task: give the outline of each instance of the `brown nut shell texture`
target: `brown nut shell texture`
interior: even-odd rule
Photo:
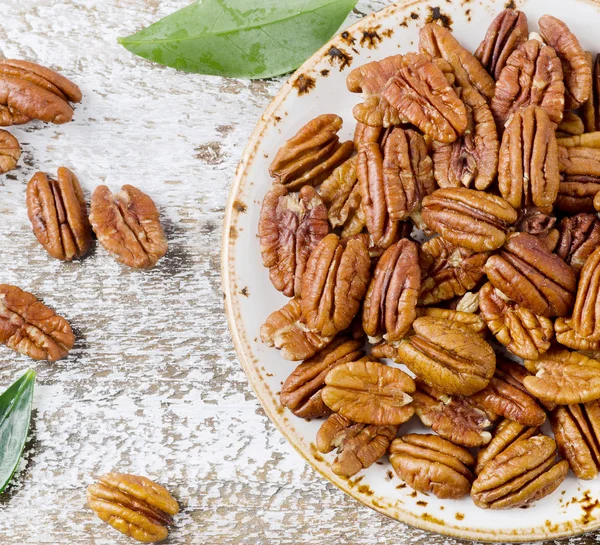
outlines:
[[[498,290],[521,306],[541,317],[568,316],[573,304],[573,293],[577,284],[575,273],[564,261],[550,251],[544,242],[538,238],[527,233],[514,233],[509,236],[501,254],[490,257],[486,263],[485,270],[489,280]]]
[[[385,426],[369,425],[361,423],[355,423],[336,413],[330,416],[322,425],[317,434],[316,441],[317,451],[327,453],[337,448],[337,456],[330,466],[335,474],[347,477],[352,477],[362,470],[368,468],[385,455],[391,442],[395,437],[399,426]]]
[[[558,151],[554,127],[547,114],[539,107],[532,105],[521,111],[515,113],[509,121],[504,133],[500,150],[498,183],[501,195],[516,209],[533,206],[542,208],[552,206],[558,194],[560,179],[558,160]]]
[[[430,317],[420,317],[413,323],[414,335],[400,344],[397,350],[398,361],[403,363],[420,379],[432,387],[444,393],[454,395],[470,395],[486,387],[494,373],[496,358],[493,350],[487,342],[469,331],[453,327],[442,320]]]
[[[294,137],[290,138],[278,152],[269,167],[269,172],[275,180],[285,186],[291,191],[299,190],[304,185],[316,186],[326,179],[336,167],[340,165],[352,155],[354,148],[352,141],[340,143],[338,133],[342,126],[342,120],[339,116],[332,114],[324,114],[312,120],[302,127]]]
[[[35,360],[41,360],[56,361],[65,357],[74,345],[74,335],[68,322],[45,305],[30,293],[24,291],[17,287],[4,284],[0,284],[0,342],[10,348]]]
[[[415,385],[413,379],[398,368],[387,366],[375,361],[369,361],[365,359],[336,366],[325,377],[326,386],[322,391],[322,399],[330,409],[355,422],[377,425],[399,425],[410,419],[414,413],[411,394],[415,391]]]
[[[21,155],[21,148],[19,142],[12,134],[7,131],[0,129],[0,174],[3,174],[15,168]]]
[[[453,244],[467,248],[475,252],[485,252],[498,249],[504,244],[509,226],[517,220],[517,213],[502,197],[465,188],[447,188],[438,190],[423,200],[422,218],[428,227],[434,231],[439,233],[447,240]]]
[[[51,179],[41,172],[36,173],[27,185],[26,198],[28,214],[35,236],[51,257],[62,260],[69,261],[75,258],[84,256],[90,249],[92,238],[92,230],[88,218],[87,207],[83,191],[77,178],[70,170],[64,167],[59,167],[57,174],[57,180]]]
[[[404,238],[387,249],[378,262],[364,300],[363,309],[363,328],[366,334],[377,341],[383,337],[389,342],[400,341],[408,332],[416,316],[416,306],[421,284],[421,274],[418,257],[418,244]]]
[[[485,466],[473,483],[471,495],[477,506],[486,509],[505,509],[519,507],[530,504],[548,495],[558,488],[565,478],[569,468],[568,462],[564,461],[556,462],[557,448],[554,439],[541,435],[537,435],[530,438],[515,442],[499,454]]]
[[[144,269],[153,267],[166,253],[169,246],[161,224],[159,211],[151,198],[140,190],[130,185],[124,185],[118,193],[113,195],[107,186],[102,185],[97,187],[92,196],[90,216],[90,222],[100,244],[118,261],[130,267]]]
[[[269,276],[275,288],[289,297],[300,295],[302,276],[311,253],[317,245],[329,232],[328,212],[319,194],[311,186],[304,186],[299,193],[288,193],[287,187],[275,183],[265,196],[261,209],[258,228],[263,265],[269,269]]]
[[[98,483],[90,485],[87,490],[87,499],[89,507],[94,511],[96,515],[122,533],[140,542],[147,543],[155,543],[165,540],[168,536],[168,527],[173,524],[172,517],[179,512],[179,506],[177,502],[165,488],[144,477],[127,474],[108,473],[99,478]]]
[[[408,434],[394,440],[390,446],[389,455],[390,461],[397,475],[409,486],[415,490],[426,494],[431,493],[442,499],[458,499],[468,494],[473,476],[470,468],[474,465],[474,459],[467,449],[456,445],[438,436],[426,434]]]

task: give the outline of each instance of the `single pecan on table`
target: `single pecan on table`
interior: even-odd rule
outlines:
[[[471,469],[474,464],[474,459],[467,449],[456,445],[438,436],[426,434],[408,434],[394,440],[390,446],[389,455],[390,461],[396,473],[410,487],[420,492],[433,494],[437,497],[443,499],[458,499],[468,494],[470,489],[473,476]]]
[[[124,185],[118,193],[112,194],[107,186],[101,185],[95,189],[92,197],[90,215],[90,222],[100,244],[118,261],[130,267],[144,269],[153,267],[166,253],[169,246],[161,224],[159,211],[151,198],[140,190],[130,185]]]
[[[34,175],[27,186],[26,199],[28,214],[35,236],[50,256],[61,260],[70,261],[77,257],[83,257],[89,250],[92,240],[92,230],[88,219],[87,208],[82,188],[76,176],[68,169],[64,167],[59,167],[56,180],[48,178],[46,174],[39,172]]]
[[[411,394],[415,392],[415,383],[411,377],[399,369],[384,365],[376,361],[363,360],[341,364],[330,370],[325,379],[326,385],[321,394],[324,402],[331,410],[355,422],[384,426],[389,425],[398,426],[410,419],[414,413]]]
[[[21,148],[17,139],[12,134],[7,131],[0,129],[0,174],[3,174],[15,168],[21,155]]]
[[[563,260],[551,252],[542,240],[527,233],[514,233],[509,236],[501,253],[490,257],[486,263],[485,270],[489,280],[498,290],[521,306],[542,317],[567,316],[573,305],[573,293],[577,285],[575,273]]]
[[[307,359],[296,368],[288,377],[281,388],[280,397],[281,404],[291,410],[294,415],[303,418],[315,418],[327,415],[329,410],[322,400],[321,391],[325,385],[325,377],[332,368],[340,364],[358,360],[364,356],[362,349],[363,340],[358,340],[343,336],[339,336],[330,344],[315,355]]]
[[[581,112],[585,128],[585,132],[590,133],[600,130],[600,54],[595,56],[589,52],[585,52],[586,58],[592,77],[590,94],[587,101],[582,105]]]
[[[6,126],[25,123],[33,119],[60,124],[71,121],[73,114],[73,109],[69,102],[81,102],[82,96],[79,87],[63,76],[50,69],[28,61],[9,59],[3,59],[0,63],[0,126]]]
[[[317,245],[329,232],[328,211],[321,198],[313,187],[303,186],[299,193],[289,193],[286,187],[281,184],[274,184],[265,196],[262,204],[258,228],[263,265],[269,269],[269,276],[275,288],[289,297],[300,296],[302,276],[311,253]]]
[[[567,263],[578,275],[588,258],[600,244],[600,219],[594,214],[581,213],[574,216],[562,218],[559,227],[560,236],[556,250],[557,255]]]
[[[363,328],[366,334],[377,343],[383,337],[389,342],[400,341],[408,332],[416,316],[416,306],[421,284],[421,275],[418,256],[418,244],[404,238],[387,249],[378,262],[364,300],[363,309]]]
[[[537,315],[528,309],[509,299],[488,282],[481,289],[479,293],[479,305],[482,316],[486,322],[488,327],[497,340],[516,356],[529,359],[536,359],[550,348],[554,332],[552,321],[548,318]]]
[[[554,439],[541,435],[537,435],[527,439],[521,440],[510,445],[484,466],[474,482],[470,493],[477,506],[486,509],[505,509],[519,507],[532,503],[552,493],[562,482],[565,478],[570,465],[565,461],[556,462],[557,448]]]
[[[108,473],[102,476],[97,483],[90,485],[87,490],[87,497],[88,505],[96,515],[122,533],[138,541],[146,543],[155,543],[165,540],[168,536],[168,527],[174,523],[172,517],[179,512],[179,506],[177,502],[165,488],[144,477],[127,474]]]
[[[600,248],[597,248],[587,259],[581,271],[572,317],[569,322],[569,326],[580,336],[590,341],[600,341],[600,284],[598,280],[600,273]]]
[[[399,426],[383,426],[352,422],[340,414],[334,413],[321,426],[316,437],[316,447],[319,452],[328,453],[337,448],[337,456],[330,466],[335,474],[347,477],[352,477],[360,471],[371,466],[386,453],[391,442],[396,436]]]
[[[332,114],[324,114],[310,121],[303,127],[279,149],[269,168],[269,172],[276,181],[284,185],[291,191],[297,190],[306,185],[316,186],[327,178],[335,168],[341,164],[352,155],[354,148],[352,141],[340,142],[338,133],[342,126],[342,120],[339,116]]]
[[[475,56],[494,79],[498,80],[501,73],[509,57],[516,48],[527,40],[529,32],[526,15],[522,11],[511,9],[506,9],[499,14],[493,21],[488,29],[484,39],[475,52]]]
[[[504,244],[509,226],[517,220],[517,212],[502,197],[465,188],[446,188],[439,189],[423,200],[422,218],[428,227],[434,231],[439,233],[448,241],[476,252],[484,252],[498,249]]]
[[[558,193],[560,179],[555,128],[546,113],[538,106],[532,105],[514,114],[507,124],[500,148],[498,176],[498,183],[501,195],[516,209],[532,206],[551,209]]]
[[[68,322],[45,305],[30,293],[24,291],[17,287],[4,284],[0,284],[0,342],[10,348],[35,360],[42,360],[55,361],[66,357],[74,344],[74,335]]]
[[[412,324],[415,333],[397,347],[397,361],[403,363],[422,381],[446,394],[470,395],[486,387],[494,373],[496,358],[493,350],[487,342],[470,331],[455,327],[443,320],[430,317],[420,317]]]

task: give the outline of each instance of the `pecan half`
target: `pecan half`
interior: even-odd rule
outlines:
[[[156,206],[151,198],[140,190],[130,185],[124,185],[118,193],[113,195],[107,186],[102,185],[97,187],[93,194],[91,203],[90,222],[99,242],[117,261],[134,268],[152,268],[166,254],[168,247],[167,240],[160,222],[160,215]]]
[[[281,354],[284,359],[294,361],[304,360],[313,356],[332,341],[333,336],[323,336],[315,332],[309,331],[301,322],[302,313],[299,299],[293,298],[282,308],[273,312],[267,319],[260,329],[261,340],[268,346],[281,350]]]
[[[359,239],[341,241],[335,234],[330,234],[319,243],[309,258],[302,280],[301,300],[302,322],[312,331],[324,336],[332,336],[348,327],[359,310],[360,303],[366,292],[370,277],[370,258],[365,244]]]
[[[475,52],[475,56],[494,79],[498,80],[501,73],[509,57],[516,48],[528,39],[528,30],[527,17],[523,12],[512,9],[506,9],[499,14],[490,25],[483,41]]]
[[[550,15],[544,15],[539,20],[540,34],[544,39],[556,52],[561,62],[563,70],[565,87],[565,110],[573,110],[579,108],[590,96],[592,81],[592,74],[585,53],[576,36],[572,33],[564,22]]]
[[[311,186],[304,186],[299,193],[289,194],[287,188],[280,184],[274,184],[263,200],[258,227],[263,265],[269,269],[269,276],[275,288],[289,297],[300,294],[302,277],[309,257],[316,246],[329,232],[328,211],[319,195]]]
[[[422,493],[431,493],[442,499],[458,499],[468,494],[473,476],[471,470],[475,460],[467,450],[435,435],[423,434],[408,434],[394,440],[390,446],[389,455],[390,461],[396,473],[408,486]]]
[[[600,177],[600,149],[591,147],[576,146],[568,147],[558,145],[559,166],[560,172],[564,174],[566,177],[579,176]]]
[[[568,315],[573,305],[573,293],[577,284],[575,273],[563,260],[551,252],[542,240],[527,233],[512,233],[508,238],[502,252],[489,258],[484,268],[489,280],[498,290],[521,306],[542,317],[564,316]]]
[[[362,423],[354,423],[339,414],[332,414],[322,425],[317,434],[316,444],[318,452],[327,453],[337,448],[337,455],[331,466],[335,474],[347,477],[352,477],[362,470],[368,468],[385,455],[391,442],[395,437],[398,430],[398,426],[387,426],[369,425]]]
[[[144,477],[127,474],[108,473],[99,478],[99,482],[88,487],[87,492],[88,505],[96,515],[122,533],[138,541],[146,543],[155,543],[165,540],[168,536],[168,527],[173,524],[172,517],[179,512],[179,506],[177,502],[165,488]]]
[[[411,394],[415,391],[415,384],[411,377],[399,369],[387,366],[375,361],[364,360],[341,364],[330,370],[325,379],[326,386],[322,391],[322,399],[330,409],[355,422],[377,425],[399,425],[410,419],[414,413]]]
[[[563,114],[563,119],[559,125],[557,129],[557,133],[558,132],[572,136],[581,135],[585,132],[584,122],[580,116],[573,112],[565,111]]]
[[[554,324],[556,339],[562,345],[575,350],[586,351],[596,351],[600,350],[600,341],[594,341],[580,335],[571,327],[570,319],[564,318],[557,318]]]
[[[84,256],[89,250],[92,240],[92,230],[88,219],[87,208],[83,191],[77,178],[70,170],[64,167],[59,167],[56,180],[50,179],[44,173],[39,172],[34,175],[27,186],[26,199],[28,214],[35,236],[50,256],[61,260],[70,261],[75,258]]]
[[[337,365],[344,363],[358,360],[363,357],[364,353],[361,349],[363,344],[363,340],[357,340],[342,336],[335,339],[332,343],[312,357],[300,364],[288,377],[281,388],[280,397],[281,404],[289,409],[295,415],[302,418],[317,418],[328,414],[329,410],[322,400],[321,391],[325,384],[325,377],[330,370]]]
[[[600,55],[593,56],[590,52],[585,52],[586,60],[592,76],[591,83],[591,89],[589,99],[582,105],[582,115],[585,128],[585,132],[590,133],[600,130]]]
[[[21,148],[19,142],[12,134],[7,131],[0,129],[0,174],[3,174],[15,168],[21,155]]]
[[[470,312],[457,310],[426,307],[428,308],[417,308],[417,317],[428,317],[437,322],[452,328],[460,330],[470,334],[475,334],[483,338],[485,337],[487,330],[485,322],[479,314],[474,314]]]
[[[530,504],[548,495],[558,488],[565,478],[569,468],[568,462],[564,461],[556,462],[557,448],[554,440],[541,434],[513,443],[507,448],[486,464],[472,485],[471,494],[473,501],[478,507],[486,509],[505,509],[519,507]]]
[[[419,378],[432,387],[448,394],[470,395],[486,387],[494,373],[496,358],[493,350],[487,342],[472,333],[432,317],[420,317],[413,324],[414,334],[407,340],[401,342],[397,350],[398,360],[403,363]]]
[[[525,367],[536,376],[526,377],[523,382],[527,390],[542,401],[564,405],[589,402],[600,398],[600,361],[588,357],[578,352],[571,352],[565,349],[553,348],[537,360],[525,360]]]
[[[574,175],[563,175],[559,184],[558,194],[555,203],[556,209],[569,214],[576,214],[586,212],[594,212],[594,198],[600,191],[600,176]]]
[[[520,357],[528,359],[536,359],[550,348],[554,331],[552,321],[545,317],[536,315],[531,311],[508,299],[489,282],[481,288],[479,295],[479,303],[481,314],[487,325],[498,341],[514,354]]]
[[[24,291],[17,287],[4,284],[0,284],[0,342],[10,348],[35,360],[41,360],[56,361],[65,357],[74,345],[74,335],[68,322],[45,305],[30,293]]]
[[[557,153],[557,145],[554,126],[545,112],[539,106],[531,105],[525,109],[515,113],[507,124],[500,148],[498,176],[498,183],[501,195],[516,209],[532,206],[541,207],[551,207],[556,199],[558,193],[560,178]]]
[[[502,197],[465,188],[447,188],[438,190],[423,200],[422,217],[427,226],[440,234],[451,243],[479,252],[491,251],[499,248],[504,244],[509,226],[517,220],[517,213]]]
[[[404,238],[386,250],[378,262],[376,267],[363,304],[363,329],[368,336],[379,341],[382,337],[391,342],[399,341],[407,334],[416,316],[416,306],[421,284],[421,274],[418,257],[418,245]]]
[[[339,116],[332,114],[324,114],[310,121],[303,127],[279,149],[269,168],[269,172],[276,181],[286,186],[289,191],[297,190],[306,185],[316,186],[326,179],[336,167],[340,165],[352,155],[354,148],[352,141],[340,142],[338,134],[343,122]]]
[[[519,45],[509,57],[497,81],[495,94],[490,103],[491,109],[499,127],[503,127],[513,113],[531,104],[539,105],[548,115],[552,122],[558,125],[562,121],[565,87],[563,81],[563,72],[560,60],[553,48],[545,45],[536,39],[532,39]]]
[[[550,237],[552,239],[556,238],[556,242],[558,242],[558,231],[553,229],[556,222],[556,217],[545,213],[544,210],[534,207],[520,210],[519,217],[514,226],[515,231],[525,232],[546,240]],[[552,244],[552,250],[557,245]]]
[[[391,128],[385,129],[382,127],[372,127],[359,122],[357,122],[354,134],[354,143],[356,151],[358,151],[363,143],[378,143],[383,148],[386,139],[392,129]]]
[[[346,81],[348,90],[354,93],[362,93],[365,98],[381,93],[386,84],[404,65],[402,55],[394,55],[385,58],[379,61],[374,61],[361,66],[352,70],[348,75]]]
[[[560,455],[567,461],[578,479],[592,479],[597,476],[600,466],[600,404],[597,400],[586,404],[564,406],[558,407],[550,414],[550,420]]]
[[[571,217],[566,217],[562,219],[559,226],[560,236],[556,251],[557,255],[573,268],[576,273],[580,272],[588,258],[596,248],[600,246],[600,220],[595,214],[578,214]]]
[[[419,259],[422,271],[422,285],[418,304],[429,305],[464,295],[468,291],[474,288],[484,275],[483,268],[490,254],[487,252],[477,253],[471,250],[453,244],[442,237],[435,237],[423,243],[420,248]]]
[[[571,320],[569,324],[577,334],[589,341],[600,341],[600,306],[598,302],[600,301],[600,285],[598,279],[600,272],[600,248],[597,248],[588,258],[581,270],[578,288]]]

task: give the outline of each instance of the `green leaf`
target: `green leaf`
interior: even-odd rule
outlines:
[[[36,375],[35,371],[29,370],[0,396],[0,494],[6,488],[17,468],[26,443],[30,423],[35,379]]]
[[[133,35],[119,39],[119,43],[132,52],[149,60],[184,71],[233,77],[265,78],[285,73],[295,69],[334,35],[358,0],[201,0],[194,3],[166,17]]]

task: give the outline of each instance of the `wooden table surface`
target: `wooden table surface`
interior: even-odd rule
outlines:
[[[33,60],[60,70],[80,85],[85,95],[71,124],[58,126],[35,123],[12,129],[24,150],[18,169],[0,179],[0,282],[15,284],[37,295],[70,321],[78,337],[69,358],[54,364],[34,362],[0,347],[0,388],[4,388],[30,367],[38,371],[32,430],[19,474],[0,499],[0,545],[122,545],[134,543],[97,519],[85,506],[85,487],[100,475],[111,470],[146,475],[171,489],[183,508],[167,544],[298,545],[458,543],[453,540],[409,528],[361,506],[314,473],[271,424],[256,399],[236,358],[226,323],[219,273],[222,219],[228,191],[238,159],[257,120],[284,80],[248,81],[178,73],[133,56],[115,42],[117,37],[127,35],[189,3],[185,0],[0,0],[0,50],[5,56]],[[37,169],[52,173],[62,164],[74,170],[88,194],[101,182],[115,189],[128,182],[151,194],[161,209],[170,245],[169,253],[152,272],[133,272],[114,262],[101,247],[81,262],[64,264],[49,258],[35,240],[28,222],[24,200],[26,183]],[[389,4],[384,0],[360,0],[349,21]],[[571,543],[596,543],[599,539],[590,534]]]

